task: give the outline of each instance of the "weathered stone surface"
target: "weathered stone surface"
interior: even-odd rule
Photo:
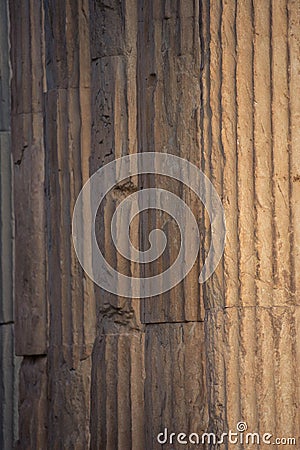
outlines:
[[[47,63],[44,111],[45,119],[45,148],[46,154],[45,165],[47,176],[46,184],[48,281],[47,292],[49,307],[48,387],[50,395],[48,405],[48,447],[53,449],[68,448],[80,449],[89,447],[91,360],[92,347],[94,342],[96,314],[92,282],[85,276],[76,256],[72,241],[72,213],[77,196],[83,184],[89,176],[88,165],[91,150],[90,145],[91,126],[89,101],[90,97],[90,66],[88,22],[89,15],[88,2],[60,2],[50,1],[45,4],[45,51]]]
[[[44,356],[25,356],[23,360],[20,371],[19,388],[19,414],[20,418],[19,439],[15,447],[17,449],[26,449],[26,450],[47,448],[47,420],[48,416],[47,399],[47,358]]]
[[[13,321],[13,248],[12,242],[13,232],[12,222],[13,214],[11,189],[12,179],[11,154],[10,110],[11,108],[10,93],[10,64],[9,51],[10,47],[9,30],[9,14],[7,1],[3,1],[0,5],[0,44],[1,48],[0,61],[0,100],[1,104],[0,113],[0,199],[1,203],[0,210],[0,267],[1,271],[0,308],[0,324]]]
[[[48,375],[49,373],[48,387],[49,397],[48,395],[47,414],[48,412],[47,422],[48,440],[45,448],[58,450],[64,448],[73,448],[77,450],[89,448],[90,436],[90,400],[91,378],[91,357],[87,358],[78,362],[72,366],[65,359],[62,346],[58,346],[49,350]],[[71,352],[69,348],[66,349]]]
[[[91,449],[96,450],[100,448],[111,450],[118,448],[125,448],[137,450],[145,446],[144,428],[146,418],[144,414],[144,380],[145,376],[144,361],[144,333],[126,328],[117,332],[101,334],[97,337],[94,347],[92,363],[91,408]]]
[[[13,215],[11,189],[12,178],[11,155],[11,136],[10,131],[0,131],[0,165],[1,169],[0,182],[1,204],[1,239],[0,243],[1,255],[1,261],[0,265],[1,269],[1,282],[0,305],[0,324],[4,323],[13,322],[14,318],[13,317]]]
[[[154,151],[171,153],[186,159],[201,169],[200,121],[200,79],[201,51],[199,29],[199,5],[192,1],[166,2],[151,2],[143,1],[138,3],[139,18],[137,83],[138,89],[138,146],[140,152]],[[146,323],[192,321],[203,320],[204,314],[200,287],[197,281],[200,263],[199,258],[184,281],[169,291],[160,296],[153,297],[142,302],[142,320]],[[178,226],[167,216],[160,216],[157,211],[146,215],[142,222],[142,241],[147,245],[149,232],[154,228],[163,229],[168,239],[168,250],[154,263],[145,268],[146,276],[152,276],[165,270],[173,263],[179,251]],[[182,185],[166,177],[159,178],[151,176],[142,178],[143,187],[155,186],[172,191],[183,198],[193,212],[201,230],[202,226],[202,204],[194,199],[189,190],[184,190]]]
[[[32,449],[51,448],[87,448],[89,444],[91,352],[94,340],[96,315],[94,305],[93,285],[85,276],[76,258],[71,239],[71,220],[74,203],[82,185],[89,175],[90,135],[90,70],[88,11],[87,2],[44,2],[29,1],[24,3],[11,2],[12,36],[13,96],[13,149],[15,169],[16,259],[16,313],[17,353],[25,356],[20,375],[20,434],[19,447]],[[27,417],[28,406],[32,411],[32,418]],[[47,359],[39,356],[27,357],[46,353]]]
[[[204,2],[202,15],[204,47],[207,56],[202,79],[204,97],[203,126],[202,138],[210,150],[204,157],[210,171],[206,172],[222,196],[227,222],[227,240],[223,263],[204,287],[204,296],[207,313],[206,339],[210,420],[216,430],[235,429],[238,421],[246,420],[250,431],[270,432],[274,435],[299,437],[299,397],[297,368],[299,355],[297,338],[299,294],[295,281],[298,226],[295,221],[299,209],[295,197],[297,165],[295,161],[297,133],[291,126],[297,116],[298,103],[295,99],[295,72],[298,62],[295,51],[300,46],[295,27],[299,20],[296,2],[253,2],[243,1],[236,4],[232,2],[216,3]]]
[[[200,322],[189,323],[153,324],[146,327],[145,348],[146,355],[145,360],[146,379],[145,384],[145,428],[146,432],[145,449],[160,449],[162,445],[157,442],[157,435],[167,428],[169,433],[196,433],[200,435],[208,429],[208,413],[206,393],[205,370],[204,323]],[[167,450],[176,447],[176,440],[173,445],[166,445]]]
[[[16,221],[15,283],[16,303],[16,352],[24,357],[20,375],[20,435],[18,449],[160,449],[155,437],[166,427],[172,432],[224,432],[235,429],[239,421],[247,422],[249,431],[299,438],[299,402],[300,324],[299,315],[300,187],[299,138],[300,96],[299,77],[300,25],[298,0],[240,0],[204,1],[69,0],[65,2],[10,1],[12,60],[12,149],[14,164],[14,205]],[[184,199],[194,212],[201,232],[201,252],[194,268],[184,281],[165,294],[143,301],[118,297],[94,286],[80,267],[71,242],[71,225],[74,202],[84,182],[100,167],[124,155],[146,151],[167,152],[186,158],[203,170],[217,190],[225,207],[227,240],[223,258],[213,276],[201,287],[197,279],[210,244],[210,223],[202,207],[189,192],[170,180],[152,176],[133,178],[110,192],[96,220],[97,238],[106,259],[119,271],[128,275],[150,275],[168,268],[178,253],[176,226],[163,214],[142,215],[131,227],[132,242],[138,249],[146,245],[151,227],[163,228],[169,240],[167,252],[151,266],[142,268],[118,254],[111,239],[111,218],[118,204],[134,191],[151,186],[169,189]],[[1,211],[8,211],[7,229],[1,225],[1,264],[6,253],[10,262],[2,276],[0,322],[12,321],[11,246],[10,204],[4,190],[10,186],[8,157],[10,118],[1,114]],[[5,417],[1,440],[7,431],[12,442],[13,386],[7,379],[14,378],[11,323],[0,326],[3,337],[0,349],[10,357],[1,366],[8,406],[0,410]],[[0,79],[1,102],[8,107],[9,96]],[[0,34],[1,42],[7,38],[7,22]],[[10,72],[0,59],[1,76]],[[243,445],[228,445],[233,449]]]
[[[111,450],[118,448],[139,449],[145,447],[144,434],[145,419],[144,414],[144,334],[140,319],[140,300],[118,297],[96,287],[95,292],[97,303],[97,337],[94,345],[92,363],[91,402],[91,449],[95,450],[100,448]],[[92,128],[92,153],[90,163],[91,174],[114,158],[137,152],[137,96],[136,75],[137,53],[137,2],[133,0],[126,1],[122,4],[114,1],[104,2],[91,2],[92,110],[93,123]],[[121,184],[108,195],[97,219],[96,228],[100,247],[108,262],[122,274],[139,276],[140,268],[117,253],[111,240],[110,229],[111,218],[118,204],[130,194],[138,189],[139,179],[131,178],[128,183]],[[139,244],[139,224],[137,220],[131,228],[132,243],[138,248]]]
[[[19,359],[14,354],[14,316],[13,273],[14,268],[13,253],[13,215],[12,182],[11,135],[11,91],[10,84],[11,80],[10,65],[10,45],[9,30],[10,24],[8,2],[5,0],[0,2],[0,120],[0,274],[0,392],[0,448],[4,450],[11,450],[18,436],[18,381]]]
[[[6,131],[10,130],[10,108],[11,104],[10,87],[10,63],[9,52],[10,48],[9,27],[9,15],[8,2],[4,0],[0,5],[1,19],[0,40],[1,44],[0,65],[0,97],[1,101],[0,116],[0,132]]]
[[[10,2],[10,11],[12,26],[11,38],[12,52],[12,149],[14,168],[14,200],[15,222],[15,300],[16,322],[15,329],[17,354],[24,355],[45,354],[47,346],[47,321],[46,280],[45,199],[44,195],[45,183],[44,160],[43,107],[43,85],[44,69],[43,46],[43,18],[42,5],[39,1],[29,1],[22,2]]]
[[[18,378],[20,359],[14,356],[14,346],[13,323],[0,324],[0,399],[1,403],[0,410],[0,445],[3,450],[9,450],[13,448],[14,443],[18,437]]]
[[[249,306],[209,312],[207,334],[208,341],[207,350],[208,378],[211,382],[208,387],[210,392],[208,408],[213,429],[218,430],[220,434],[225,430],[230,429],[235,431],[238,422],[243,421],[247,423],[249,432],[271,433],[278,437],[294,437],[298,440],[299,432],[299,413],[297,407],[298,389],[297,372],[299,364],[299,347],[297,336],[299,325],[299,307],[273,307],[269,308]],[[223,336],[221,340],[215,336],[223,329]]]

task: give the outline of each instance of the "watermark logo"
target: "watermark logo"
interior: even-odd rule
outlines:
[[[128,178],[144,174],[154,174],[169,177],[185,185],[194,192],[206,208],[211,226],[210,248],[199,278],[200,283],[205,282],[214,272],[223,254],[225,241],[225,219],[222,203],[213,185],[200,169],[185,159],[166,153],[145,152],[129,155],[115,160],[102,167],[91,176],[80,192],[75,204],[72,225],[73,242],[77,256],[81,265],[90,278],[98,285],[109,292],[123,297],[138,298],[151,297],[166,292],[183,280],[192,268],[197,258],[200,246],[200,239],[197,221],[189,206],[179,197],[168,190],[157,188],[142,189],[129,195],[116,208],[111,221],[111,234],[116,250],[130,261],[143,264],[152,262],[161,256],[167,245],[166,233],[159,229],[152,230],[149,234],[149,249],[142,251],[135,248],[130,240],[130,225],[133,219],[143,211],[150,209],[162,210],[170,215],[176,222],[180,231],[180,247],[177,257],[171,266],[161,273],[151,277],[129,277],[115,270],[106,260],[98,246],[95,229],[95,219],[100,205],[109,191]]]
[[[242,432],[246,431],[248,427],[246,422],[238,422],[237,425],[237,431]]]
[[[173,432],[169,432],[168,428],[164,428],[164,430],[157,435],[156,439],[158,443],[162,445],[167,444],[178,444],[185,445],[189,444],[198,445],[203,444],[215,445],[228,444],[226,443],[241,445],[246,444],[247,446],[255,446],[263,444],[268,445],[283,445],[296,446],[297,442],[296,437],[276,437],[271,433],[247,432],[248,427],[246,422],[238,422],[236,426],[236,430],[228,430],[227,432],[223,432],[220,436],[213,432],[205,432],[201,434],[194,432],[188,434],[183,432],[177,433]]]

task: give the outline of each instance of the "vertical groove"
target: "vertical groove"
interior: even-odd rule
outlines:
[[[11,4],[11,17],[13,34],[12,41],[12,68],[13,72],[12,83],[12,152],[14,164],[14,200],[16,233],[15,242],[15,300],[16,322],[15,328],[16,340],[16,352],[21,355],[42,354],[46,352],[47,342],[46,274],[45,261],[45,237],[44,232],[45,222],[44,183],[44,159],[42,101],[43,71],[42,44],[41,40],[35,37],[41,35],[42,18],[42,9],[39,2],[32,0],[28,3],[21,24],[18,17],[20,13],[16,4]],[[31,45],[30,40],[38,41],[36,47]],[[32,85],[37,86],[32,91]]]
[[[237,3],[235,16],[233,3],[224,2],[222,9],[221,35],[216,31],[221,5],[210,5],[210,15],[202,4],[202,26],[211,17],[210,33],[202,31],[202,41],[211,42],[202,77],[203,106],[209,100],[210,109],[203,109],[201,119],[204,150],[203,166],[207,175],[222,189],[227,225],[227,242],[224,255],[225,285],[222,289],[222,275],[217,271],[204,288],[207,313],[206,336],[211,429],[219,429],[224,416],[233,430],[240,419],[246,421],[250,430],[264,432],[268,431],[279,436],[295,436],[297,413],[294,399],[299,394],[295,375],[299,348],[295,333],[299,326],[299,307],[294,308],[294,294],[293,277],[298,235],[296,231],[298,175],[299,168],[295,154],[295,143],[297,139],[295,111],[299,111],[296,84],[297,65],[293,67],[300,41],[295,35],[295,28],[299,20],[299,12],[294,2],[289,1],[289,37],[287,33],[287,15],[285,2],[253,2],[245,0]],[[218,134],[221,134],[224,156],[223,185],[218,170],[222,165],[222,157],[218,150]],[[222,76],[218,79],[218,65],[221,60]],[[226,391],[220,389],[226,373]],[[207,155],[205,145],[212,149],[212,155]],[[220,309],[225,296],[225,310]],[[217,53],[220,44],[222,54]],[[211,125],[211,140],[208,130]],[[294,228],[294,235],[288,232]],[[220,129],[216,118],[220,119]]]
[[[255,157],[255,186],[254,184],[256,219],[256,232],[255,236],[257,257],[257,271],[256,275],[257,297],[257,306],[273,306],[272,292],[273,270],[271,261],[273,248],[272,239],[272,167],[271,154],[272,150],[271,121],[271,113],[270,109],[271,101],[270,56],[270,2],[258,2],[254,0],[254,135]],[[267,369],[272,366],[274,348],[273,343],[273,335],[272,318],[266,310],[260,309],[258,317],[258,331],[259,343],[257,364],[258,376],[258,408],[260,419],[260,429],[276,430],[275,414],[275,396],[274,371]]]
[[[297,409],[296,403],[299,403],[300,395],[299,375],[298,372],[300,357],[300,342],[299,338],[300,326],[300,311],[298,298],[300,290],[300,277],[299,273],[300,249],[300,231],[299,227],[300,215],[300,162],[299,158],[300,138],[299,129],[300,107],[300,91],[299,78],[300,64],[299,60],[300,44],[300,11],[299,2],[292,0],[287,0],[288,30],[288,66],[289,118],[289,137],[290,151],[289,166],[290,192],[291,244],[292,278],[292,290],[295,295],[297,305],[294,312],[295,327],[296,333],[293,342],[293,357],[294,365],[293,370],[297,377],[297,381],[295,387],[294,412],[293,416],[294,420],[295,434],[299,436],[299,413]]]
[[[119,297],[96,287],[95,294],[97,309],[97,336],[93,347],[91,391],[91,449],[97,450],[101,447],[105,450],[144,448],[144,400],[143,396],[144,384],[144,350],[143,327],[140,322],[140,304],[138,300]],[[113,160],[136,152],[139,144],[136,134],[137,130],[138,105],[136,80],[137,74],[138,28],[140,24],[137,19],[138,7],[136,0],[126,0],[122,2],[102,2],[90,1],[90,48],[92,61],[91,92],[92,126],[91,157],[89,163],[89,170],[91,175],[102,166]],[[107,195],[96,221],[96,231],[100,246],[106,260],[119,272],[129,276],[139,269],[118,253],[111,238],[111,220],[117,206],[129,195],[137,190],[138,182],[134,176],[127,182],[121,183]],[[138,247],[138,223],[131,226],[132,243]],[[104,387],[99,386],[102,378]]]
[[[83,94],[89,94],[88,87],[90,66],[88,22],[88,11],[86,1],[68,1],[64,3],[58,3],[54,1],[45,2],[45,55],[47,63],[45,105],[44,110],[46,130],[44,140],[46,148],[47,191],[48,289],[50,320],[49,347],[49,399],[48,446],[52,448],[77,446],[88,447],[90,439],[90,388],[91,354],[95,333],[95,311],[93,307],[92,282],[83,277],[83,271],[73,249],[71,223],[74,204],[82,185],[83,179],[88,177],[88,160],[91,150],[87,147],[90,134],[88,118],[90,107],[88,97],[82,102]],[[83,63],[86,72],[83,77]],[[87,114],[83,118],[83,110]],[[81,50],[86,47],[85,53]]]
[[[163,8],[155,4],[143,4],[140,11],[140,33],[139,44],[140,48],[139,59],[138,94],[143,103],[139,103],[139,120],[144,123],[139,124],[141,147],[146,151],[168,152],[187,159],[199,166],[200,160],[197,123],[199,112],[200,85],[198,68],[200,47],[199,36],[194,41],[195,29],[198,29],[198,19],[192,15],[198,12],[193,0],[181,1],[169,3]],[[144,323],[191,321],[203,320],[202,298],[197,281],[198,274],[196,264],[184,281],[162,295],[142,301]],[[174,261],[178,254],[179,248],[178,228],[166,215],[155,212],[144,216],[143,242],[148,240],[149,224],[165,230],[169,244],[168,249],[157,261],[147,268],[149,275],[166,270]],[[199,205],[191,193],[173,180],[151,176],[142,181],[173,191],[187,202],[200,222]]]
[[[237,103],[238,111],[237,132],[238,198],[239,256],[239,284],[241,312],[239,317],[240,325],[240,392],[241,414],[240,420],[247,419],[250,428],[256,429],[258,425],[256,411],[256,396],[255,375],[248,382],[248,374],[255,368],[256,354],[256,309],[245,309],[251,305],[255,305],[255,263],[254,236],[254,163],[253,120],[252,115],[253,109],[253,84],[254,80],[252,71],[253,63],[253,25],[252,20],[253,16],[252,1],[246,1],[238,5],[237,14]],[[247,351],[244,345],[247,341]]]
[[[258,305],[272,305],[272,280],[273,276],[272,269],[272,236],[272,205],[271,182],[272,178],[271,167],[271,117],[270,113],[271,91],[269,43],[270,35],[269,21],[270,15],[269,2],[258,3],[254,0],[254,104],[254,124],[255,166],[255,197],[256,221],[256,248],[258,260],[257,273],[257,296]]]
[[[238,234],[238,221],[239,217],[238,202],[238,181],[237,123],[237,88],[236,84],[237,58],[236,51],[237,47],[236,36],[236,7],[223,1],[222,9],[220,41],[222,51],[221,66],[222,74],[220,90],[221,104],[220,129],[223,151],[226,157],[223,174],[223,203],[225,210],[227,233],[227,243],[224,254],[224,277],[227,281],[224,291],[224,305],[227,307],[240,305],[239,275],[238,254],[239,245]],[[225,362],[227,369],[225,373],[226,382],[225,386],[226,418],[228,425],[235,424],[241,419],[240,401],[241,397],[241,386],[239,380],[240,373],[239,322],[239,311],[234,311],[233,319],[237,322],[230,327],[225,326],[226,334],[226,350]],[[224,313],[224,320],[229,319],[232,312],[228,311],[228,315]]]

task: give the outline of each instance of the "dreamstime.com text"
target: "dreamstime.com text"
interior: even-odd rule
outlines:
[[[266,432],[267,433],[250,432],[246,431],[248,427],[246,422],[239,422],[236,427],[235,431],[231,430],[223,433],[219,436],[215,433],[211,432],[210,433],[206,432],[201,434],[195,433],[191,433],[189,434],[181,432],[177,433],[173,432],[169,432],[168,428],[164,428],[164,430],[157,435],[157,442],[162,445],[167,444],[173,445],[178,444],[184,445],[191,444],[197,445],[204,444],[221,444],[226,443],[235,444],[258,445],[262,444],[271,445],[277,445],[296,446],[297,442],[295,437],[275,437],[272,433]]]

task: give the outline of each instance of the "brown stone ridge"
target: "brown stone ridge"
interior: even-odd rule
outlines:
[[[162,449],[156,437],[166,428],[177,433],[225,432],[236,428],[238,422],[246,422],[249,432],[271,433],[275,437],[296,437],[299,448],[300,286],[300,162],[299,153],[300,81],[300,17],[298,0],[175,0],[63,0],[4,0],[0,2],[0,159],[0,256],[1,260],[0,319],[0,448],[24,450],[117,450]],[[169,292],[142,300],[118,297],[101,289],[92,282],[80,266],[72,242],[72,217],[75,201],[84,183],[99,167],[122,156],[147,151],[167,152],[189,160],[202,170],[217,190],[225,211],[227,235],[224,256],[209,281],[200,285],[197,279],[209,250],[211,225],[207,213],[190,191],[165,177],[145,176],[133,177],[109,193],[96,218],[96,233],[102,252],[115,269],[129,276],[150,276],[168,268],[178,253],[178,230],[169,216],[155,212],[140,215],[131,225],[131,239],[135,248],[147,248],[150,227],[163,229],[169,241],[166,253],[151,265],[139,265],[118,254],[110,237],[111,220],[116,207],[129,195],[143,188],[158,187],[172,191],[188,203],[199,225],[201,246],[197,261],[188,276]],[[246,448],[242,445],[225,444],[225,449]]]
[[[10,66],[9,9],[7,1],[1,1],[0,6],[0,123],[0,448],[5,450],[13,448],[14,443],[18,437],[18,377],[20,358],[15,356],[14,339],[14,308],[13,283],[14,279],[13,272],[13,239],[14,235],[13,226],[12,172],[11,149],[11,105]]]

